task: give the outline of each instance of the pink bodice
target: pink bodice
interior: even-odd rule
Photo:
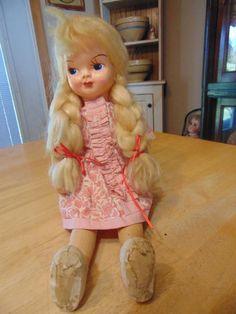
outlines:
[[[85,102],[85,106],[82,108],[81,113],[83,120],[83,134],[85,142],[85,157],[96,159],[101,165],[100,169],[107,185],[111,193],[115,193],[119,196],[125,199],[125,187],[121,185],[122,180],[122,176],[121,174],[125,165],[125,162],[120,150],[114,138],[114,128],[113,105],[109,102],[105,102],[103,97],[102,97],[92,101]]]

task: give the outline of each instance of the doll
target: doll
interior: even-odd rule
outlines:
[[[186,132],[186,136],[194,137],[195,138],[199,138],[200,134],[200,115],[198,114],[193,114],[195,115],[191,115],[188,121],[187,129]]]
[[[48,132],[47,149],[51,157],[50,173],[53,185],[59,193],[59,205],[64,228],[71,231],[68,245],[60,249],[53,258],[50,271],[50,282],[53,300],[61,308],[68,311],[77,309],[84,294],[89,267],[96,243],[97,230],[117,229],[121,245],[120,256],[121,277],[129,295],[138,302],[146,302],[153,296],[155,255],[151,244],[144,238],[143,225],[145,221],[152,227],[148,218],[153,196],[157,190],[158,166],[155,159],[146,152],[148,141],[146,126],[140,108],[134,101],[126,86],[128,54],[117,31],[100,18],[84,16],[66,16],[55,9],[53,14],[57,17],[57,25],[54,31],[56,61],[58,76],[57,88],[51,104]]]

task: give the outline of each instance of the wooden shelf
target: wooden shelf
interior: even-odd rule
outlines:
[[[159,44],[158,43],[159,40],[156,38],[157,39],[145,40],[136,41],[128,42],[124,42],[124,45],[128,47],[133,46],[141,46],[145,45],[146,46]]]
[[[155,5],[156,5],[157,1],[155,0],[153,0],[145,1],[145,4],[143,0],[101,0],[102,4],[110,8],[121,8],[132,6],[146,6],[148,5],[149,7]]]
[[[163,45],[162,30],[162,22],[163,0],[99,0],[101,16],[107,22],[114,26],[118,19],[130,16],[148,16],[150,26],[154,27],[155,39],[147,39],[136,41],[123,42],[128,51],[130,60],[141,59],[147,59],[151,61],[152,65],[152,71],[148,77],[148,80],[136,82],[128,82],[127,86],[129,90],[143,109],[143,114],[149,126],[157,131],[163,131],[163,102],[164,86],[166,82],[162,80],[163,76],[162,71],[162,49]],[[151,103],[151,107],[147,105]]]
[[[166,82],[163,80],[156,80],[154,81],[146,81],[134,82],[130,82],[129,81],[128,86],[134,86],[141,85],[139,86],[150,85],[164,85]]]
[[[153,65],[152,73],[150,77],[151,80],[163,79],[162,70],[162,4],[162,0],[100,0],[100,4],[101,14],[102,18],[114,26],[115,26],[117,20],[129,16],[147,16],[149,20],[150,27],[154,28],[155,35],[155,39],[148,39],[145,36],[144,40],[132,41],[124,42],[124,44],[127,48],[131,59],[137,59],[144,58],[148,59],[152,61]]]

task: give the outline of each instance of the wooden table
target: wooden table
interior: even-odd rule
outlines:
[[[155,248],[157,261],[156,270],[156,291],[152,302],[143,305],[137,304],[128,298],[121,282],[119,270],[119,243],[114,234],[103,233],[100,238],[88,281],[87,290],[82,307],[78,312],[85,313],[129,314],[133,313],[168,314],[203,314],[207,313],[236,314],[236,146],[228,145],[172,135],[158,133],[151,150],[160,163],[162,175],[160,183],[161,193],[152,215],[152,220],[155,226],[154,232],[147,231],[146,236],[150,238]],[[51,301],[48,283],[50,261],[55,252],[68,241],[69,233],[61,228],[61,221],[57,207],[57,196],[51,185],[47,175],[48,165],[43,142],[35,142],[0,150],[0,276],[0,313],[43,314],[62,313]]]

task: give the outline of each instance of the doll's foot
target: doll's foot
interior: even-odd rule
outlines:
[[[126,241],[121,248],[120,255],[121,271],[121,275],[123,282],[127,289],[129,295],[138,302],[145,302],[151,299],[153,295],[154,289],[154,276],[155,258],[155,254],[152,246],[146,239],[139,237],[134,237]]]
[[[52,292],[52,296],[53,300],[61,309],[69,311],[73,311],[77,309],[82,298],[85,290],[87,276],[88,270],[88,265],[79,249],[73,246],[69,245],[64,247],[57,252],[53,258],[50,271],[50,284]]]

